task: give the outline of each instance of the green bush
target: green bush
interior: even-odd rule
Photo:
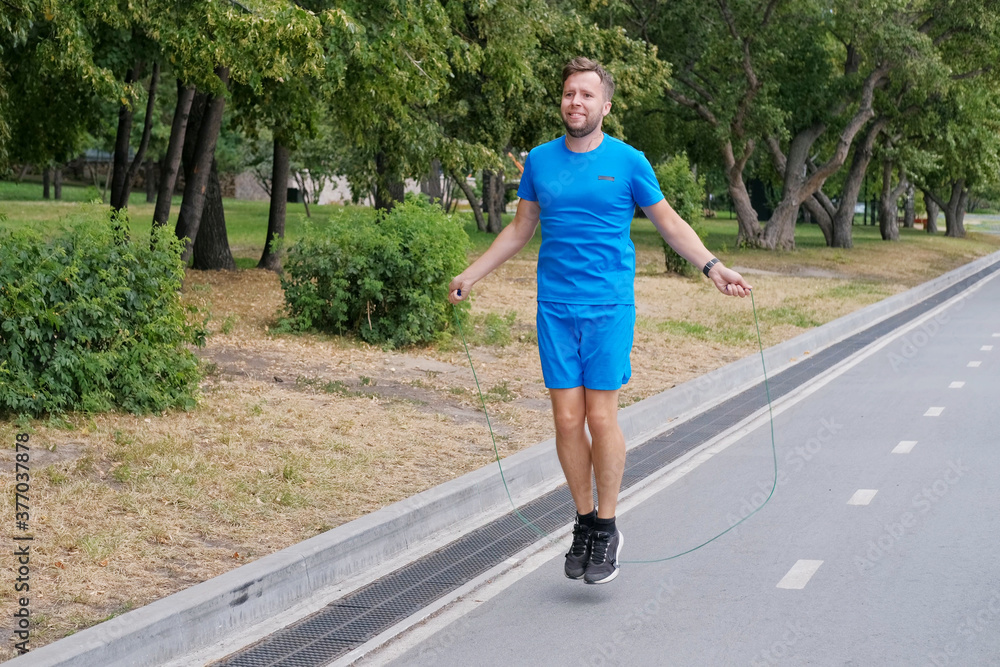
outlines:
[[[125,216],[92,215],[53,240],[44,240],[26,231],[0,233],[0,413],[37,416],[71,411],[98,412],[118,408],[138,413],[193,406],[200,377],[197,359],[184,344],[204,344],[205,332],[188,324],[178,295],[184,273],[179,257],[180,245],[167,228],[158,231],[153,242],[128,241],[120,230],[128,228]]]
[[[703,213],[702,205],[704,189],[704,178],[696,179],[690,168],[686,153],[681,153],[659,164],[654,171],[664,196],[681,218],[688,222],[704,242],[705,233],[700,223]],[[663,241],[666,267],[667,271],[683,275],[696,275],[700,267],[694,267]]]
[[[432,341],[451,326],[455,310],[447,301],[447,287],[451,279],[466,267],[469,239],[460,222],[442,212],[440,207],[416,200],[409,200],[386,213],[359,207],[347,207],[338,211],[322,229],[309,228],[303,238],[290,247],[282,279],[288,316],[282,323],[287,330],[318,330],[337,334],[352,333],[371,343],[392,346],[399,346]],[[468,306],[463,303],[458,312],[464,318]]]

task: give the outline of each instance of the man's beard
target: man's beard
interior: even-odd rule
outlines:
[[[597,128],[601,121],[601,117],[598,115],[593,119],[587,117],[587,121],[585,125],[579,129],[571,128],[565,117],[563,117],[564,125],[568,135],[577,138],[583,137],[589,135]]]

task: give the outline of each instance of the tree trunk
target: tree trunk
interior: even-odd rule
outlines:
[[[502,171],[495,171],[483,170],[483,207],[487,215],[487,232],[494,234],[499,234],[503,227],[502,220],[502,214],[505,208],[505,197],[504,176]]]
[[[946,201],[942,201],[931,192],[927,193],[933,198],[935,203],[944,211],[944,235],[954,238],[965,236],[965,229],[961,206],[965,184],[965,178],[951,182],[951,198]]]
[[[110,205],[115,210],[126,207],[128,202],[122,203],[122,196],[129,168],[128,157],[134,112],[129,105],[123,104],[119,106],[118,123],[113,156],[113,169],[111,179]],[[139,77],[143,66],[142,62],[138,62],[126,73],[125,82],[127,86],[133,84]]]
[[[913,229],[915,225],[915,188],[911,182],[906,189],[906,199],[904,205],[904,216],[903,227],[909,229]]]
[[[155,162],[151,159],[147,159],[145,165],[145,172],[144,176],[146,197],[146,204],[153,203],[156,201],[155,172]]]
[[[855,209],[870,161],[872,157],[874,144],[877,137],[885,127],[886,123],[885,119],[880,119],[869,126],[862,141],[855,149],[850,168],[846,177],[838,208],[833,220],[833,238],[831,246],[841,248],[849,248],[853,247],[852,229],[854,220]]]
[[[108,187],[111,181],[113,169],[113,159],[108,161],[105,175],[103,185],[101,189],[101,200],[102,204],[107,203],[107,197]]]
[[[181,164],[184,174],[184,190],[182,194],[182,212],[184,203],[186,202],[187,184],[193,180],[195,176],[194,168],[196,161],[196,152],[198,145],[198,135],[210,96],[205,93],[196,90],[191,106],[181,153],[182,157]],[[178,219],[175,223],[175,231],[179,231],[181,222],[179,213]]]
[[[154,226],[165,225],[169,218],[172,198],[180,166],[190,112],[195,93],[194,87],[186,87],[179,78],[177,84],[178,89],[177,102],[171,128],[167,151],[163,161],[153,221]]]
[[[191,162],[191,169],[185,164],[186,181],[183,199],[175,231],[178,238],[187,239],[182,256],[183,261],[190,259],[193,249],[193,244],[197,237],[205,204],[209,176],[214,159],[214,150],[221,126],[225,96],[210,97],[206,96],[204,110],[198,129]],[[228,86],[229,72],[228,67],[218,67],[216,72],[223,84]]]
[[[62,187],[63,173],[61,167],[58,167],[53,170],[53,192],[55,200],[62,200]]]
[[[923,191],[924,201],[925,207],[927,211],[927,221],[925,225],[925,231],[929,234],[936,234],[938,231],[937,224],[937,220],[939,213],[939,207],[937,203],[927,191]]]
[[[925,190],[925,202],[928,198],[944,212],[946,224],[945,236],[955,238],[965,237],[964,218],[965,211],[964,207],[967,202],[968,192],[965,187],[965,179],[959,179],[951,183],[950,199],[944,202],[930,190]]]
[[[803,206],[812,217],[823,234],[826,245],[832,246],[833,220],[829,210],[824,205],[820,197],[823,193],[819,191],[803,202]]]
[[[48,200],[51,198],[51,194],[50,190],[51,186],[51,170],[48,166],[42,169],[43,181],[43,199]]]
[[[771,249],[794,249],[794,229],[800,205],[807,197],[811,197],[819,187],[807,192],[807,162],[812,145],[825,130],[825,124],[816,124],[793,137],[787,156],[782,152],[777,139],[772,137],[767,140],[775,168],[783,175],[782,199],[764,228],[762,239],[762,246]]]
[[[442,197],[440,204],[446,213],[451,214],[457,205],[457,200],[454,196],[454,188],[452,176],[442,171],[441,175]]]
[[[487,231],[487,227],[480,204],[473,190],[469,186],[467,180],[460,174],[452,174],[452,177],[455,181],[466,197],[472,209],[476,222],[478,230],[483,232]]]
[[[945,237],[964,238],[966,234],[964,224],[965,207],[967,202],[968,194],[968,190],[964,187],[965,183],[965,179],[959,179],[952,184],[952,195],[945,209],[946,225]]]
[[[892,241],[899,241],[898,212],[898,199],[905,190],[908,184],[902,171],[899,184],[893,189],[892,180],[893,165],[891,160],[885,159],[883,163],[882,188],[879,206],[880,233],[883,240]]]
[[[305,179],[301,172],[297,171],[295,173],[295,180],[302,194],[302,200],[307,218],[311,218],[310,206],[309,202],[310,196]]]
[[[289,150],[276,138],[273,143],[272,183],[266,240],[264,250],[257,267],[280,273],[282,267],[279,253],[274,250],[274,241],[284,237],[286,214],[288,178],[289,172]]]
[[[753,206],[743,178],[743,173],[746,163],[753,151],[754,145],[752,141],[745,144],[743,158],[736,160],[731,141],[727,141],[722,146],[727,182],[727,189],[734,207],[738,223],[737,247],[758,247],[761,240],[761,229],[758,219],[758,215]]]
[[[762,246],[769,249],[794,249],[795,245],[794,238],[795,224],[798,216],[799,204],[794,198],[782,199],[764,229],[762,240]]]
[[[404,200],[405,193],[404,182],[395,170],[392,161],[385,152],[381,151],[376,154],[375,160],[377,177],[376,181],[375,202],[375,208],[379,210],[389,210]]]
[[[431,163],[429,172],[421,182],[421,192],[429,198],[432,202],[436,201],[439,205],[442,204],[443,195],[442,180],[441,176],[442,172],[441,167],[440,160],[434,159]]]
[[[193,268],[200,270],[235,270],[236,266],[229,247],[219,180],[216,163],[213,157],[210,167],[201,222],[193,246]]]
[[[117,208],[127,208],[135,179],[143,162],[150,139],[155,107],[155,99],[160,69],[158,62],[154,64],[150,81],[143,131],[139,146],[126,174],[122,185]],[[114,199],[112,205],[114,206]]]

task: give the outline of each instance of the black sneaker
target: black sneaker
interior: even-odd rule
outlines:
[[[577,521],[573,528],[573,541],[565,560],[565,575],[571,579],[579,579],[584,576],[591,556],[591,535],[593,531],[592,527],[581,524]]]
[[[613,534],[603,531],[594,530],[591,534],[590,561],[586,568],[584,579],[587,584],[599,584],[611,582],[618,574],[620,568],[618,559],[623,543],[623,536],[620,530],[616,530]]]

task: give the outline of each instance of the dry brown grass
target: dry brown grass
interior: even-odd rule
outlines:
[[[183,299],[210,320],[208,347],[199,351],[207,370],[200,407],[192,411],[142,417],[112,414],[32,422],[32,555],[31,606],[35,622],[32,644],[38,646],[278,550],[395,501],[489,463],[494,456],[464,351],[455,344],[391,352],[339,337],[271,335],[283,299],[277,277],[259,270],[230,273],[188,272]],[[928,279],[998,247],[1000,238],[981,238],[937,244],[914,243],[841,251],[732,254],[727,261],[743,268],[754,285],[764,344],[769,346]],[[660,253],[641,250],[636,284],[638,316],[632,380],[621,393],[621,404],[629,404],[756,351],[750,302],[722,298],[705,282],[660,274]],[[509,345],[475,345],[472,351],[502,455],[551,437],[551,423],[534,340],[534,260],[513,260],[477,286],[472,308],[481,329],[485,312],[514,313]],[[19,425],[1,423],[0,438],[11,444]],[[12,498],[12,473],[0,477],[5,497]],[[5,610],[13,608],[12,586],[0,593]],[[2,657],[13,656],[7,641]]]

